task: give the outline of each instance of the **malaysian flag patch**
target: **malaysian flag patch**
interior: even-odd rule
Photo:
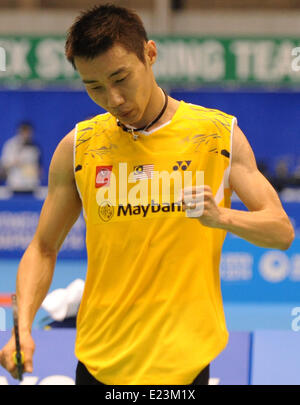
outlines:
[[[152,164],[148,164],[146,165],[142,165],[136,166],[135,165],[133,174],[135,179],[135,180],[150,179],[154,178],[153,177],[154,165]]]

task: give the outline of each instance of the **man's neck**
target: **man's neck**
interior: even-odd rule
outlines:
[[[151,95],[146,108],[144,114],[143,118],[138,122],[131,125],[131,127],[138,128],[146,127],[145,130],[155,119],[160,113],[162,110],[164,106],[166,99],[166,97],[164,93],[161,88],[156,85]]]
[[[177,100],[169,96],[168,99],[168,105],[166,110],[162,116],[154,125],[149,128],[149,131],[152,131],[160,127],[166,123],[170,121],[171,121],[177,110],[180,104],[181,103]]]
[[[155,90],[150,98],[146,111],[148,110],[141,121],[131,126],[128,125],[128,127],[138,128],[145,127],[145,131],[151,131],[159,127],[165,123],[171,120],[176,111],[179,106],[180,102],[168,96],[168,103],[167,107],[165,111],[162,115],[157,122],[147,128],[148,125],[159,115],[163,108],[165,103],[165,95],[160,87],[156,86]],[[155,106],[155,108],[151,108],[149,107]]]

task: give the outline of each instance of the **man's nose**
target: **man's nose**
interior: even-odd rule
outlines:
[[[120,93],[115,89],[111,89],[107,91],[107,104],[109,108],[113,109],[123,104],[125,100],[124,99]]]

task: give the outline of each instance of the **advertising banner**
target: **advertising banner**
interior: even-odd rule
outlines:
[[[300,351],[299,327],[297,331],[256,331],[254,335],[253,342],[252,371],[251,380],[251,384],[256,385],[300,385],[300,359],[299,355]],[[298,314],[298,326],[300,323],[300,317]],[[298,309],[300,315],[300,307]]]
[[[158,48],[158,58],[154,68],[157,80],[162,83],[181,86],[194,85],[248,85],[300,85],[300,37],[220,37],[174,36],[150,36],[156,41]],[[64,52],[65,36],[1,36],[0,38],[0,49],[6,51],[2,60],[6,62],[6,68],[0,70],[0,84],[40,86],[47,84],[81,86],[79,77],[65,57]]]
[[[284,206],[294,225],[296,232],[296,237],[291,247],[286,251],[258,247],[232,234],[228,233],[223,246],[220,267],[221,281],[223,298],[225,302],[250,302],[265,303],[270,302],[279,303],[299,301],[300,277],[300,230],[299,203],[285,203]],[[37,225],[43,201],[30,198],[14,198],[7,200],[0,200],[0,259],[15,258],[19,260],[32,239]],[[86,259],[85,234],[85,223],[82,214],[67,237],[59,254],[59,259]],[[232,209],[245,209],[241,203],[233,202]]]
[[[251,340],[251,333],[245,332],[230,332],[229,341],[227,346],[223,352],[211,363],[210,371],[211,379],[210,383],[213,383],[217,385],[248,385],[249,383],[250,358]]]
[[[31,241],[37,227],[41,209],[44,201],[27,196],[29,197],[12,198],[7,200],[0,200],[0,258],[21,258],[24,252]],[[67,236],[59,253],[59,258],[83,259],[86,257],[85,240],[85,223],[82,215],[81,215]]]
[[[294,241],[289,249],[285,251],[258,247],[232,234],[228,233],[224,242],[220,267],[223,297],[224,301],[235,302],[255,302],[259,303],[274,302],[298,302],[300,297],[299,291],[300,285],[300,228],[299,203],[285,203],[284,207],[292,222],[295,228],[296,236]],[[236,202],[232,204],[232,208],[237,209],[245,209],[242,203]]]

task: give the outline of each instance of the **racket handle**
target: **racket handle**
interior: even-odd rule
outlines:
[[[24,365],[24,354],[21,350],[19,353],[15,351],[13,354],[13,358],[15,365],[18,365],[20,361],[22,365],[23,363]]]

